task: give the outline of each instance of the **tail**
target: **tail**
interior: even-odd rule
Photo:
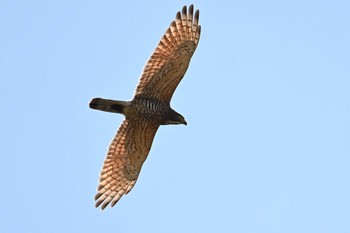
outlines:
[[[131,102],[127,101],[121,101],[113,100],[98,98],[94,98],[94,100],[93,98],[89,104],[89,107],[93,109],[109,112],[115,113],[119,113],[124,114],[125,110],[125,108],[129,106]]]

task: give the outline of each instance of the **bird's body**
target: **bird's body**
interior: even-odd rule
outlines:
[[[175,19],[171,24],[147,63],[144,69],[138,85],[135,92],[134,98],[130,101],[123,101],[94,98],[90,103],[91,108],[104,111],[123,114],[125,118],[111,144],[108,151],[100,176],[98,191],[95,197],[97,208],[100,204],[102,209],[109,205],[114,206],[121,197],[129,192],[135,184],[143,164],[150,150],[155,135],[160,125],[177,124],[187,124],[183,116],[175,111],[170,106],[170,101],[175,90],[185,73],[189,65],[190,60],[197,46],[200,37],[199,10],[193,16],[193,5],[191,5],[187,12],[187,6],[183,7],[182,12],[178,12]]]
[[[143,98],[137,97],[130,101],[122,101],[108,100],[100,98],[93,99],[90,103],[90,107],[94,109],[111,112],[119,113],[123,114],[126,118],[128,120],[142,121],[151,124],[159,125],[178,124],[188,124],[181,115],[173,110],[168,103],[165,102],[158,99],[150,98]]]

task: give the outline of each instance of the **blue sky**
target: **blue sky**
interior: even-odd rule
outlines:
[[[0,171],[2,210],[0,216],[0,228],[1,232],[190,232],[282,232],[286,233],[311,232],[350,232],[350,29],[350,2],[345,0],[321,1],[159,1],[0,1],[0,86],[2,159]],[[131,99],[143,67],[165,30],[183,5],[193,3],[201,11],[202,36],[188,72],[176,91],[171,106],[187,118],[188,126],[163,126],[157,133],[152,149],[134,189],[120,200],[114,208],[103,211],[94,208],[93,197],[96,191],[98,177],[107,148],[122,120],[123,116],[95,111],[88,108],[88,103],[93,96],[125,100]]]

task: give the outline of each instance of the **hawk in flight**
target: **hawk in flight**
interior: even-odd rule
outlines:
[[[112,208],[123,195],[127,194],[132,189],[136,182],[143,164],[150,150],[155,135],[160,125],[177,124],[187,124],[183,116],[175,111],[170,106],[170,102],[173,94],[176,88],[183,77],[189,65],[190,60],[198,44],[200,36],[201,30],[199,23],[199,10],[194,13],[193,4],[188,9],[185,5],[181,12],[177,12],[175,20],[170,25],[151,56],[145,66],[133,98],[131,101],[121,101],[98,98],[92,99],[89,105],[92,109],[115,113],[119,113],[124,114],[125,118],[110,145],[107,154],[100,176],[98,190],[95,198],[97,207],[101,205],[101,210],[110,204]]]

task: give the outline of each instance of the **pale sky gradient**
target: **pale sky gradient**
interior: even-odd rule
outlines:
[[[0,232],[8,233],[145,232],[174,232],[305,233],[350,233],[350,0],[246,1],[95,1],[0,1],[0,85],[2,160],[0,164],[1,199]],[[126,100],[131,99],[143,67],[165,30],[183,5],[192,3],[200,9],[201,39],[188,71],[173,97],[172,107],[186,117],[189,126],[162,126],[157,134],[152,149],[134,189],[113,208],[102,211],[94,208],[93,197],[96,191],[98,176],[109,144],[123,118],[122,116],[90,110],[87,105],[91,98],[98,97]]]

